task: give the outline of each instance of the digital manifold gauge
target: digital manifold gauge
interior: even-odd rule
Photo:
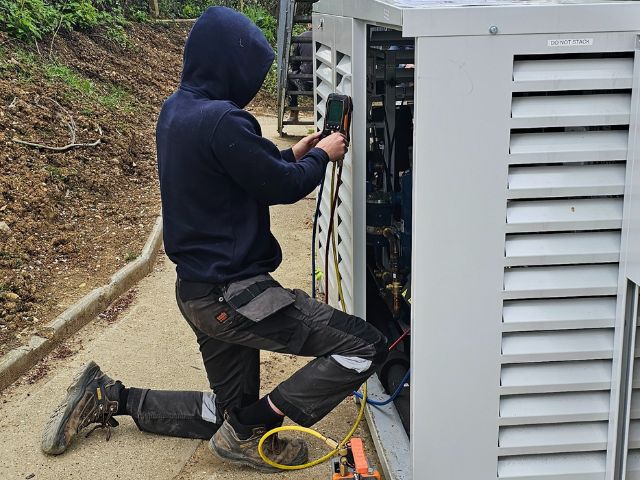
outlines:
[[[329,95],[326,105],[326,115],[324,121],[324,125],[321,136],[325,137],[335,132],[339,132],[345,135],[348,142],[351,121],[352,109],[352,101],[350,96],[333,93]]]

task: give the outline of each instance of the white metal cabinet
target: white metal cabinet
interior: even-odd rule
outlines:
[[[484,7],[451,6],[441,2],[320,0],[315,18],[354,18],[353,28],[369,23],[393,27],[416,39],[412,288],[412,478],[447,479],[575,480],[640,478],[640,394],[631,391],[640,387],[640,375],[632,360],[640,351],[635,342],[637,292],[627,279],[640,283],[640,228],[638,123],[640,72],[636,54],[640,7],[636,2],[494,2]],[[352,255],[364,248],[363,221],[352,221]],[[351,291],[363,293],[363,264],[350,272]],[[364,210],[364,195],[352,196],[351,214]],[[354,68],[350,81],[355,96],[364,80]],[[352,173],[349,184],[354,190],[365,176]],[[362,117],[353,126],[354,137],[361,137]],[[353,161],[362,154],[357,143],[352,148]]]
[[[434,478],[497,478],[514,479],[613,478],[617,425],[611,411],[617,410],[619,376],[614,368],[621,350],[622,316],[615,302],[621,290],[618,265],[623,214],[626,155],[631,107],[629,73],[634,57],[621,52],[633,52],[634,34],[593,34],[593,52],[600,54],[589,59],[571,49],[547,51],[548,35],[418,38],[417,126],[425,118],[427,134],[416,136],[416,202],[425,208],[414,215],[416,242],[430,247],[414,251],[414,270],[445,270],[464,285],[464,295],[434,276],[414,274],[414,288],[426,294],[425,302],[414,303],[414,338],[424,349],[411,360],[415,367],[412,382],[413,399],[431,411],[446,409],[473,428],[464,431],[445,431],[446,416],[434,415],[432,431],[444,432],[447,439],[421,431],[418,415],[413,424],[413,468],[434,472]],[[450,63],[442,75],[422,75],[423,68]],[[432,112],[445,110],[457,112],[445,125]],[[449,360],[445,370],[426,359],[446,355]],[[448,202],[445,185],[461,185]],[[451,463],[452,454],[472,460],[463,464]],[[462,219],[455,229],[449,227],[446,218]],[[474,340],[473,354],[460,336]],[[466,141],[453,142],[457,132]],[[571,131],[557,131],[559,127],[576,127]],[[425,347],[423,338],[433,337]]]

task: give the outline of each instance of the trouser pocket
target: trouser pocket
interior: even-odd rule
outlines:
[[[256,326],[261,321],[285,309],[295,302],[295,295],[290,291],[285,289],[269,275],[264,274],[232,283],[224,287],[205,288],[195,294],[189,296],[181,295],[183,282],[179,282],[179,289],[178,301],[182,312],[189,322],[200,331],[214,338],[228,342],[243,344],[252,326]]]
[[[231,283],[224,289],[223,296],[227,304],[238,313],[252,321],[258,322],[276,313],[293,304],[296,298],[294,294],[289,290],[285,289],[268,274],[264,274],[240,281]]]

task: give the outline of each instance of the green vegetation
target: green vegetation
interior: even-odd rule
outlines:
[[[121,87],[113,85],[97,85],[93,82],[67,66],[56,63],[49,63],[44,65],[44,72],[47,79],[52,82],[59,81],[65,84],[73,92],[95,100],[103,106],[112,109],[116,109],[131,110],[133,100],[130,94]]]
[[[113,86],[108,90],[106,94],[98,96],[99,103],[108,108],[118,108],[129,111],[132,109],[132,97],[127,91],[122,88],[117,86]]]
[[[258,6],[249,6],[244,9],[243,13],[260,28],[271,45],[275,45],[277,40],[277,20],[274,16],[270,15],[268,11],[262,7]]]
[[[0,29],[12,37],[26,43],[31,43],[49,39],[60,32],[98,30],[101,34],[122,47],[131,46],[125,30],[130,22],[151,22],[148,11],[148,0],[0,0]],[[18,79],[28,82],[32,80],[34,70],[42,68],[47,79],[53,82],[61,82],[67,85],[72,92],[97,99],[100,104],[108,108],[131,108],[132,99],[126,91],[112,86],[98,86],[69,67],[54,62],[42,64],[39,56],[15,43],[9,52],[0,45],[0,77],[6,76],[8,72],[14,73]],[[211,5],[223,5],[240,10],[260,28],[271,45],[275,48],[277,37],[277,14],[278,0],[159,0],[161,18],[195,18]],[[267,76],[264,86],[267,92],[274,94],[276,90],[276,69],[275,64]],[[297,34],[304,30],[304,26],[297,26]]]
[[[159,0],[160,13],[162,17],[169,18],[195,18],[202,14],[207,7],[214,6],[225,6],[241,11],[251,18],[250,9],[257,8],[275,18],[277,14],[279,4],[279,0]]]
[[[148,0],[0,0],[0,30],[7,32],[12,37],[27,42],[37,41],[60,32],[79,30],[83,31],[101,29],[109,39],[124,47],[129,46],[125,28],[129,22],[149,22]],[[270,43],[275,46],[277,33],[277,0],[159,0],[161,16],[167,18],[196,18],[208,7],[214,5],[223,5],[240,10],[252,20],[264,33]]]
[[[134,6],[125,9],[126,2],[118,0],[0,0],[0,29],[6,32],[12,37],[25,41],[36,41],[60,31],[87,30],[101,28],[106,32],[106,36],[122,46],[126,45],[126,34],[124,30],[129,18],[139,19],[143,18],[138,7]]]
[[[52,30],[57,18],[57,10],[52,6],[46,3],[42,0],[0,0],[0,24],[4,30],[12,36],[21,39],[39,39],[46,33]]]
[[[128,252],[127,252],[124,259],[127,263],[132,261],[136,259],[138,256],[139,255],[135,252],[130,251]]]
[[[277,63],[274,61],[264,81],[262,86],[265,91],[271,95],[277,95]]]
[[[50,81],[61,81],[70,87],[74,90],[87,96],[93,95],[95,91],[95,85],[88,79],[79,75],[69,67],[55,63],[49,63],[44,66],[45,74]]]
[[[149,22],[148,1],[144,0],[0,0],[0,30],[7,32],[10,36],[28,42],[37,41],[61,31],[102,29],[110,39],[123,46],[128,46],[125,28],[129,22]],[[275,16],[278,0],[160,0],[159,5],[162,18],[196,18],[208,7],[214,5],[223,5],[241,10],[264,31],[265,35],[272,44],[276,42],[277,21]]]

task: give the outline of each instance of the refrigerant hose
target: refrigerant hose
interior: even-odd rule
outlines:
[[[331,245],[333,248],[333,255],[334,269],[336,273],[336,280],[339,299],[343,311],[346,312],[346,305],[342,289],[342,280],[339,268],[338,256],[335,231],[335,217],[339,196],[339,191],[342,181],[341,182],[343,167],[342,161],[337,169],[337,183],[336,180],[336,163],[334,162],[332,170],[331,183],[331,195],[330,216],[325,249],[325,303],[329,303],[329,273],[328,275],[329,250]]]
[[[383,400],[375,400],[370,398],[366,398],[366,403],[376,406],[384,406],[390,403],[396,399],[403,389],[407,381],[409,380],[411,371],[409,368],[406,373],[396,389],[387,399]],[[357,391],[352,392],[357,398],[362,399],[363,395]]]
[[[319,187],[318,194],[314,216],[312,235],[312,246],[311,250],[312,260],[311,284],[312,288],[312,298],[316,299],[316,281],[317,277],[316,266],[316,240],[318,221],[320,214],[322,196],[324,188],[325,176],[323,176]]]

